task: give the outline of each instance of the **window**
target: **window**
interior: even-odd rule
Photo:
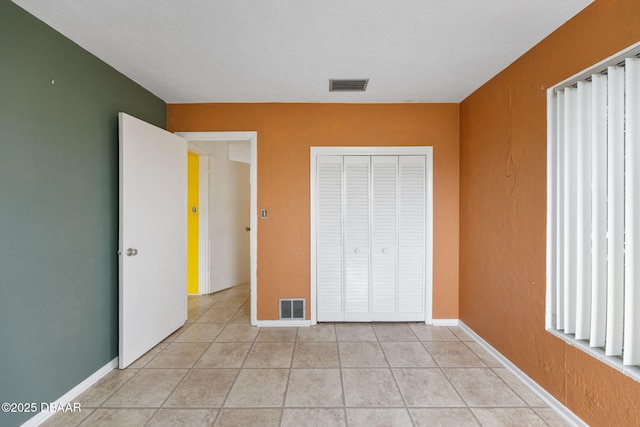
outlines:
[[[548,93],[548,125],[547,310],[547,329],[640,380],[640,294],[640,43],[584,72],[550,89]]]

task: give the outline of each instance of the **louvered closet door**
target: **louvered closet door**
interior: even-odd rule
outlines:
[[[370,258],[370,199],[369,194],[370,172],[370,156],[344,156],[344,275],[345,321],[365,321],[370,320],[370,288],[369,280]]]
[[[374,156],[371,160],[372,172],[371,176],[372,194],[371,206],[372,224],[371,232],[372,240],[372,279],[373,295],[372,320],[386,321],[395,320],[398,309],[397,268],[398,247],[397,243],[398,225],[398,156]]]
[[[316,275],[317,297],[317,321],[344,321],[343,294],[343,156],[318,156],[317,161],[316,177],[317,181],[316,232]]]
[[[425,320],[425,237],[426,205],[425,201],[426,163],[424,156],[400,156],[399,161],[399,248],[398,285],[399,293],[398,316],[397,320]]]
[[[426,165],[425,156],[317,156],[316,187],[316,251],[317,321],[425,321],[425,296]]]

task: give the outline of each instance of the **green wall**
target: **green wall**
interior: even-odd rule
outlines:
[[[123,111],[164,128],[166,124],[166,103],[7,0],[0,0],[0,402],[49,402],[54,401],[118,355],[118,293],[117,270],[118,207],[118,136],[117,111]],[[34,414],[0,414],[0,425],[19,425]]]

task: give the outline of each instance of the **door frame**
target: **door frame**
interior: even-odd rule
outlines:
[[[406,155],[424,155],[426,163],[426,174],[425,193],[426,199],[425,256],[425,323],[433,324],[433,236],[433,146],[367,146],[363,147],[343,146],[319,147],[311,146],[310,151],[310,261],[311,266],[310,271],[310,304],[311,310],[310,317],[311,325],[315,325],[317,321],[317,288],[316,279],[317,267],[316,262],[317,220],[316,216],[317,156],[337,155],[335,156],[356,155],[372,156],[379,155],[391,155],[395,156]]]
[[[175,132],[189,142],[188,147],[190,151],[201,154],[200,171],[200,237],[204,231],[208,234],[208,209],[203,207],[208,205],[208,154],[191,142],[215,142],[248,141],[250,146],[250,272],[250,283],[251,325],[257,326],[257,235],[258,231],[257,198],[257,131],[243,131],[241,132]],[[199,293],[207,293],[209,289],[209,240],[201,238],[199,244]],[[202,280],[206,280],[205,285]]]

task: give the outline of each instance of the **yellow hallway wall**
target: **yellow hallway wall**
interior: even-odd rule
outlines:
[[[188,155],[188,238],[187,251],[187,292],[190,294],[199,294],[198,278],[199,232],[199,155],[189,152]],[[196,213],[191,212],[193,207],[196,207]]]
[[[527,374],[592,426],[640,426],[640,384],[545,331],[546,219],[546,92],[548,88],[640,40],[640,0],[597,0],[461,103],[460,315],[462,320]]]
[[[434,273],[433,312],[434,318],[458,318],[459,108],[456,104],[174,104],[168,106],[168,128],[170,132],[189,131],[258,131],[258,209],[268,208],[268,218],[258,222],[257,316],[260,321],[278,319],[278,298],[305,298],[310,300],[310,146],[341,146],[430,145],[434,147]]]

